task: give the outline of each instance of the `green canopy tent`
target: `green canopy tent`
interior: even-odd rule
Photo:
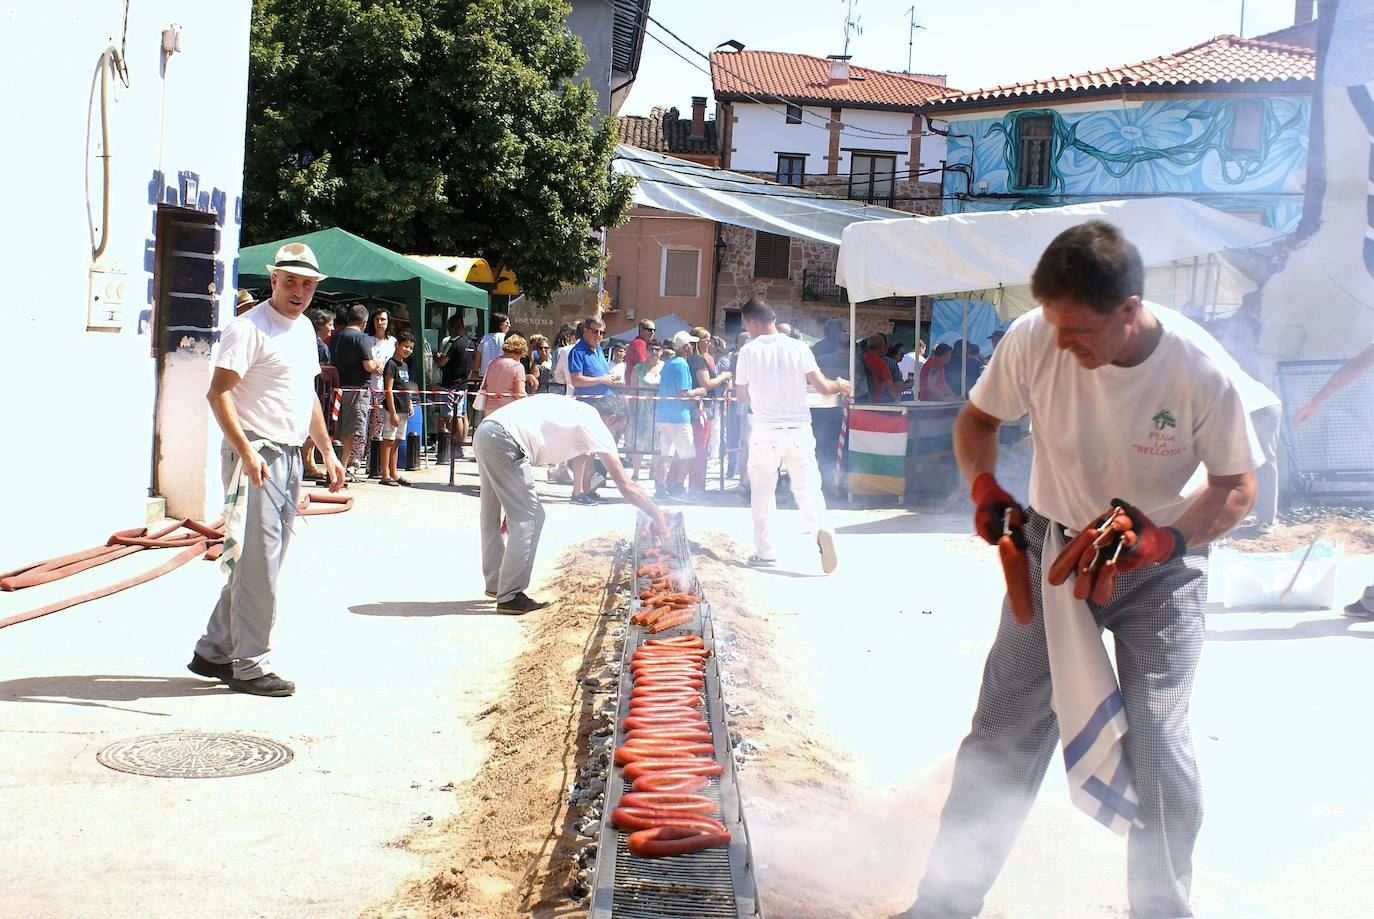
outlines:
[[[304,243],[312,249],[326,278],[317,288],[317,295],[326,300],[345,300],[352,297],[378,300],[406,308],[417,342],[416,370],[420,389],[429,391],[438,382],[429,380],[425,361],[419,357],[418,341],[432,328],[443,329],[442,316],[436,316],[437,325],[430,323],[429,304],[434,303],[475,309],[479,314],[478,328],[485,328],[490,299],[486,290],[336,227],[240,249],[238,265],[238,287],[257,289],[270,287],[266,266],[272,262],[278,249],[288,243]],[[424,429],[428,431],[430,418],[424,414]],[[430,348],[437,346],[437,341],[430,341]]]
[[[427,315],[430,302],[473,308],[483,315],[478,328],[485,327],[485,315],[489,309],[489,293],[483,289],[336,227],[240,249],[238,287],[267,288],[269,284],[266,266],[271,263],[278,248],[288,243],[304,243],[314,251],[322,271],[329,276],[317,288],[326,298],[369,297],[405,306],[416,334],[432,327]],[[429,389],[431,381],[424,379],[424,361],[419,361],[421,389]]]

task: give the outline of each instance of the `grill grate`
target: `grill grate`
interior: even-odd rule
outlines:
[[[720,805],[719,817],[733,837],[730,845],[667,858],[642,859],[630,855],[627,848],[628,834],[615,829],[609,818],[621,795],[632,790],[620,767],[612,765],[599,840],[590,919],[761,919],[754,885],[747,830],[743,822],[715,660],[709,657],[706,665],[705,708],[717,759],[724,767],[723,776],[710,778],[708,786],[700,792]],[[632,624],[627,628],[621,682],[621,700],[615,737],[617,746],[623,739],[619,721],[628,706],[631,683],[629,658],[646,638],[698,633],[709,647],[713,645],[713,631],[707,604],[703,601],[699,615],[691,622],[655,636]],[[669,515],[675,538],[674,551],[690,565],[690,554],[680,514]],[[639,548],[647,543],[647,519],[641,518],[635,541],[634,569],[641,565]],[[632,612],[637,611],[638,600],[631,600]],[[690,583],[699,588],[693,570]],[[635,579],[637,597],[640,579]]]

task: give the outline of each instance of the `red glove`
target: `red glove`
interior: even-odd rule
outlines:
[[[971,497],[975,504],[974,524],[976,533],[991,545],[996,545],[1004,532],[1005,514],[1008,509],[1013,509],[1018,513],[1017,521],[1024,519],[1024,511],[1011,495],[1002,489],[991,473],[983,473],[972,482]]]
[[[1120,499],[1113,499],[1112,506],[1121,508],[1130,519],[1137,541],[1122,553],[1117,564],[1118,571],[1135,570],[1150,564],[1167,562],[1180,557],[1187,552],[1186,541],[1181,531],[1173,527],[1160,527],[1155,525],[1138,509]]]

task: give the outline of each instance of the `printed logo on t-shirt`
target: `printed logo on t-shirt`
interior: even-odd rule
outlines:
[[[1138,455],[1170,457],[1184,453],[1184,448],[1175,444],[1177,434],[1170,432],[1177,427],[1177,420],[1169,409],[1161,409],[1150,420],[1153,429],[1148,432],[1145,443],[1133,443]]]

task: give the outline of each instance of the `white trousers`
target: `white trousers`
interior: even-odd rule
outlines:
[[[826,510],[815,453],[815,440],[810,424],[784,427],[763,426],[755,418],[749,433],[748,470],[756,554],[762,558],[773,559],[775,555],[771,534],[771,518],[775,508],[775,492],[779,468],[786,466],[793,495],[797,502],[806,532],[814,539],[819,529],[819,515]]]

